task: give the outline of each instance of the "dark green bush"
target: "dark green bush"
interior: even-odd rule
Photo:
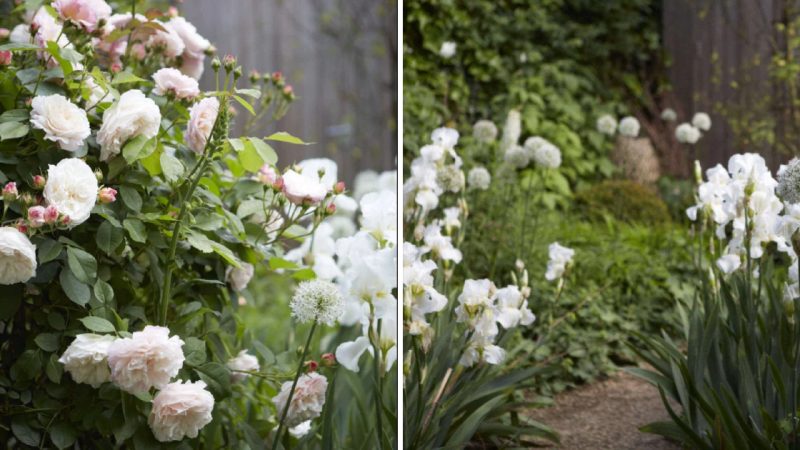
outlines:
[[[629,180],[606,180],[579,192],[575,196],[575,206],[582,216],[590,220],[602,220],[610,216],[620,221],[632,223],[651,224],[655,225],[669,222],[671,218],[668,208],[656,191],[651,188]]]

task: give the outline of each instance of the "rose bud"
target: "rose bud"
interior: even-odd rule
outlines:
[[[58,221],[58,222],[60,225],[65,226],[69,225],[71,222],[71,220],[69,216],[65,215],[63,217],[62,215]]]
[[[120,63],[114,62],[110,67],[110,71],[115,74],[121,72],[122,70],[122,66]]]
[[[322,365],[326,367],[331,367],[336,364],[336,359],[334,354],[332,353],[326,353],[322,355],[321,354]]]
[[[214,57],[211,62],[211,66],[212,68],[215,72],[218,71],[221,66],[221,62],[219,58],[218,57]]]
[[[279,177],[273,184],[272,186],[275,191],[282,191],[285,185],[284,181],[282,177]]]
[[[340,181],[335,184],[335,185],[333,190],[335,194],[341,194],[345,191],[346,187],[344,181]]]
[[[11,64],[12,60],[12,52],[10,51],[0,51],[0,66],[7,66]]]
[[[223,57],[222,63],[226,71],[231,72],[234,68],[236,63],[236,59],[233,55],[229,54],[228,54]]]
[[[46,178],[41,175],[35,175],[33,178],[33,186],[37,189],[42,189],[45,187],[46,183]]]
[[[335,214],[336,210],[336,207],[334,203],[329,203],[331,204],[328,204],[325,211],[327,215],[331,215]]]
[[[27,212],[28,222],[32,228],[39,228],[45,224],[45,208],[42,206],[34,206],[29,208]]]
[[[112,203],[116,201],[117,191],[116,189],[108,187],[104,187],[99,190],[98,199],[101,204],[107,204]]]
[[[2,194],[4,201],[9,202],[15,200],[19,197],[19,193],[17,189],[17,186],[15,182],[9,182],[3,187]]]
[[[28,231],[28,227],[23,220],[20,220],[16,223],[15,227],[18,228],[16,229],[22,233],[27,233]]]
[[[58,221],[59,215],[58,209],[55,205],[51,205],[46,207],[44,213],[44,219],[47,224],[54,224]]]
[[[249,77],[250,82],[253,84],[257,83],[261,78],[261,74],[256,70],[251,70]]]
[[[0,39],[5,39],[9,37],[10,35],[10,30],[7,28],[0,28]]]
[[[308,373],[309,372],[316,372],[319,366],[319,365],[316,361],[312,360],[304,362],[304,366],[306,367]]]
[[[178,10],[176,7],[172,6],[170,6],[167,11],[167,15],[171,17],[177,17],[178,15]]]
[[[259,170],[257,177],[258,181],[265,185],[274,186],[279,177],[275,170],[272,166],[268,164],[264,164]]]

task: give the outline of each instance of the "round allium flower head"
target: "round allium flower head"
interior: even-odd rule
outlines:
[[[161,114],[157,105],[142,92],[136,89],[127,91],[120,96],[119,100],[106,110],[103,115],[103,122],[97,134],[97,141],[101,148],[100,161],[106,161],[119,154],[124,143],[130,139],[141,135],[149,139],[155,137],[159,130],[161,119]]]
[[[10,285],[25,282],[32,278],[36,275],[37,264],[36,255],[36,247],[30,241],[27,236],[14,227],[0,227],[0,285]]]
[[[186,139],[188,147],[196,153],[202,154],[205,149],[207,141],[210,136],[216,121],[220,106],[219,100],[215,97],[208,97],[193,105],[188,111],[190,116],[186,131]]]
[[[561,151],[554,145],[549,143],[545,143],[534,150],[532,155],[533,159],[538,166],[545,168],[552,168],[550,169],[558,168],[561,164]]]
[[[484,190],[488,189],[491,182],[491,176],[487,169],[483,167],[479,166],[480,167],[475,167],[468,172],[467,181],[470,188],[475,189]]]
[[[676,139],[681,143],[691,144],[695,144],[701,137],[701,133],[699,129],[692,125],[688,123],[683,123],[676,127],[675,133]]]
[[[236,371],[258,371],[260,367],[258,360],[255,356],[251,355],[245,350],[241,350],[236,357],[229,360],[225,365],[232,371],[231,376],[232,381],[237,382],[242,381],[250,375]]]
[[[692,125],[700,130],[704,131],[708,131],[711,127],[711,121],[710,116],[706,113],[702,112],[698,112],[693,116],[692,121]]]
[[[526,167],[529,163],[529,156],[527,151],[522,147],[518,145],[513,145],[507,149],[504,155],[504,161],[508,164],[516,168],[520,169]]]
[[[343,299],[338,287],[331,282],[317,279],[303,282],[298,286],[290,303],[293,317],[300,323],[309,323],[316,320],[318,323],[322,323],[332,326],[340,317],[344,310]]]
[[[431,135],[431,141],[435,144],[445,149],[451,149],[455,147],[458,143],[459,135],[458,131],[452,128],[446,127],[441,127],[434,130]]]
[[[627,116],[620,120],[618,127],[619,131],[623,136],[632,137],[637,137],[639,133],[640,129],[640,123],[636,118],[631,116]]]
[[[617,120],[611,115],[606,114],[601,116],[597,119],[596,126],[598,132],[611,136],[612,136],[616,133],[617,125]]]
[[[56,142],[62,150],[77,151],[83,144],[85,139],[91,134],[90,125],[85,111],[71,102],[64,96],[57,94],[46,96],[38,96],[33,99],[31,104],[32,108],[30,121],[32,126],[45,132],[45,139]]]
[[[447,42],[443,42],[439,52],[441,57],[448,59],[454,56],[456,52],[456,48],[457,46],[455,42],[449,41],[445,41]]]
[[[155,88],[153,92],[158,95],[165,95],[170,94],[179,99],[190,99],[196,97],[200,92],[197,80],[185,75],[175,68],[162,68],[153,74],[152,77],[155,83]]]
[[[57,361],[63,364],[66,371],[70,373],[73,380],[78,383],[86,383],[97,389],[103,383],[110,380],[110,374],[107,359],[109,346],[117,339],[112,335],[100,335],[89,333],[76,335],[74,340]]]
[[[477,141],[485,143],[489,143],[493,142],[496,138],[498,133],[498,128],[492,121],[488,120],[478,120],[473,126],[473,136]]]
[[[316,372],[312,372],[300,376],[285,418],[285,424],[289,427],[294,427],[306,421],[320,416],[325,402],[325,396],[327,388],[327,379],[322,375]],[[280,392],[272,399],[275,405],[278,413],[278,418],[282,415],[290,393],[292,385],[292,381],[287,381],[282,384]]]
[[[667,108],[662,111],[662,112],[660,116],[662,120],[667,121],[673,121],[677,120],[677,113],[671,108]]]
[[[800,160],[797,158],[793,158],[789,163],[781,168],[778,175],[778,184],[776,190],[776,192],[781,199],[787,204],[793,204],[800,203]]]
[[[453,193],[458,193],[465,187],[465,177],[463,171],[458,168],[454,165],[447,165],[437,171],[437,181],[442,188]]]
[[[111,381],[121,389],[132,394],[147,392],[151,387],[164,388],[183,366],[184,358],[182,347],[184,343],[178,336],[169,337],[170,330],[166,327],[154,326],[146,326],[142,331],[134,332],[130,338],[121,338],[112,343],[108,351],[108,363],[111,370]]]
[[[43,195],[48,205],[56,207],[61,215],[69,217],[71,228],[85,222],[89,217],[97,201],[99,189],[96,176],[92,170],[83,160],[76,158],[62,159],[58,164],[49,166],[48,173]]]
[[[179,441],[186,437],[193,438],[197,437],[199,430],[211,422],[214,405],[214,397],[205,389],[206,385],[203,381],[191,382],[183,382],[179,381],[165,385],[153,399],[152,409],[148,419],[148,423],[156,439],[161,442]]]

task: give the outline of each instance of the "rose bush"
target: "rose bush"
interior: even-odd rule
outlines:
[[[263,137],[230,137],[229,124],[236,114],[280,119],[294,99],[294,92],[279,73],[244,77],[234,56],[209,61],[218,89],[202,93],[197,86],[214,46],[175,10],[145,9],[140,2],[107,3],[103,0],[23,1],[0,19],[7,32],[0,46],[0,176],[3,186],[0,243],[0,439],[3,447],[156,448],[280,448],[298,445],[340,447],[342,442],[374,442],[376,448],[391,447],[393,439],[391,378],[395,367],[396,235],[393,176],[364,188],[360,204],[346,193],[332,160],[312,159],[280,168],[270,142],[305,144],[286,131]],[[290,336],[274,352],[258,340],[259,330],[246,329],[240,308],[263,296],[274,300],[272,289],[249,290],[254,274],[277,276],[296,290]],[[344,353],[341,367],[332,354],[352,338],[366,339],[374,368],[358,375],[359,356]],[[341,376],[357,389],[358,409],[335,383]],[[290,349],[295,327],[309,336],[301,350]],[[325,255],[314,256],[322,241],[328,246]],[[354,219],[361,210],[361,231]],[[367,433],[375,422],[378,433]]]

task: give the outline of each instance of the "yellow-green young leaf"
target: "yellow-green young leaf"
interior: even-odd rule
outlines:
[[[244,169],[250,172],[257,172],[261,168],[265,161],[261,156],[256,149],[256,147],[252,145],[245,145],[244,150],[238,153],[238,160]]]
[[[89,330],[94,332],[103,333],[112,333],[116,331],[116,330],[113,324],[107,320],[103,318],[94,316],[87,316],[79,319],[82,324]]]
[[[222,244],[212,241],[211,245],[213,250],[213,251],[226,260],[227,263],[236,268],[241,268],[241,263],[232,251],[228,248]]]
[[[292,144],[305,145],[310,145],[310,143],[307,143],[296,137],[286,132],[276,132],[269,136],[265,137],[266,140],[270,140],[288,143]]]
[[[156,147],[156,138],[149,139],[142,135],[140,135],[128,141],[122,149],[122,154],[126,161],[130,164],[140,159],[147,157],[155,151]]]
[[[310,280],[316,278],[316,274],[312,269],[308,268],[304,268],[295,272],[292,277],[298,280]]]
[[[274,165],[277,163],[278,159],[277,153],[275,151],[271,146],[262,140],[254,137],[250,137],[245,139],[246,146],[250,146],[254,147],[256,151],[264,162]]]
[[[295,269],[299,267],[296,263],[277,257],[272,257],[269,261],[269,265],[272,270],[281,269]]]
[[[240,104],[249,112],[252,114],[250,115],[256,115],[255,111],[251,105],[245,100],[239,96],[234,94],[233,98]]]
[[[122,84],[142,82],[146,82],[147,81],[131,73],[126,71],[122,71],[117,73],[113,78],[111,84],[114,85],[118,85]]]
[[[162,173],[162,169],[160,157],[162,153],[160,150],[153,152],[148,156],[140,160],[141,164],[147,171],[150,176],[154,177],[159,175]]]
[[[234,151],[239,152],[245,149],[245,145],[242,139],[238,138],[230,138],[232,139],[228,139],[228,142],[233,149]]]

